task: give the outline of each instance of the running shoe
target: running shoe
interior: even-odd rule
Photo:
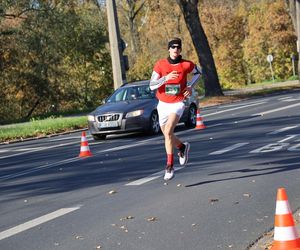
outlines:
[[[178,153],[179,159],[179,161],[180,165],[184,165],[187,164],[188,160],[188,156],[190,148],[190,144],[187,142],[183,143],[185,146],[184,150],[183,150]]]
[[[171,180],[174,176],[174,170],[173,166],[167,166],[165,171],[164,180],[169,181],[167,180]]]

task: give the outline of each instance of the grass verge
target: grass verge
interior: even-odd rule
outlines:
[[[62,118],[64,117],[55,118],[51,117],[43,120],[33,120],[29,122],[4,126],[1,127],[0,132],[0,142],[7,142],[15,140],[20,140],[28,138],[37,137],[43,137],[51,134],[65,132],[87,127],[87,115],[83,116],[71,117]]]

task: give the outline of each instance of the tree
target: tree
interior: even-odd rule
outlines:
[[[137,22],[138,16],[143,10],[143,8],[145,4],[145,0],[142,1],[130,0],[123,1],[125,0],[121,1],[120,0],[119,8],[126,19],[126,23],[125,23],[121,26],[124,26],[129,29],[130,45],[133,57],[136,58],[138,53],[140,50],[140,41]]]
[[[204,82],[205,88],[205,96],[218,96],[223,95],[218,76],[214,61],[210,47],[205,33],[200,21],[198,9],[198,0],[176,0],[183,14],[185,21],[193,42],[195,49],[196,49],[199,61],[203,69]]]
[[[249,10],[248,19],[248,30],[246,38],[244,42],[244,57],[250,69],[253,82],[260,82],[271,78],[271,73],[269,69],[269,65],[266,59],[268,54],[272,54],[274,58],[273,66],[275,77],[282,79],[286,79],[291,76],[292,71],[290,57],[291,53],[296,50],[295,45],[295,35],[293,34],[291,21],[285,9],[284,2],[281,0],[277,0],[271,3],[262,2],[252,5]]]
[[[293,24],[296,35],[298,39],[298,46],[300,47],[299,43],[300,39],[300,16],[299,18],[300,13],[297,13],[297,5],[298,7],[298,12],[300,12],[300,0],[286,0],[286,1]],[[298,60],[298,76],[300,76],[300,57]],[[299,54],[300,56],[300,51]],[[298,18],[298,22],[297,20]]]
[[[213,55],[220,81],[223,88],[235,88],[240,87],[248,83],[247,67],[243,59],[243,49],[242,45],[245,38],[246,16],[246,12],[244,4],[234,4],[230,2],[226,3],[218,1],[204,1],[201,7],[200,19],[207,36]]]

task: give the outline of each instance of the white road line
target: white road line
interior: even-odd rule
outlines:
[[[29,151],[19,153],[6,156],[1,156],[0,159],[10,158],[16,156],[27,154],[33,152],[41,151],[43,150],[59,147],[68,145],[75,144],[75,142],[71,142],[69,143],[59,144],[54,146],[44,147],[39,148]],[[26,149],[25,147],[24,149]]]
[[[164,171],[160,171],[153,174],[147,177],[142,178],[132,182],[125,184],[127,186],[135,186],[144,184],[153,180],[159,178],[163,175],[165,171],[163,170]],[[177,167],[173,169],[176,171],[177,171],[185,167],[183,165],[182,167]]]
[[[102,152],[103,153],[108,152],[121,150],[126,149],[137,146],[142,145],[146,144],[144,143],[146,142],[142,142],[140,143],[139,143],[128,145],[121,146],[108,149],[99,151],[96,153],[100,152],[98,153]]]
[[[294,125],[296,126],[292,126],[279,129],[272,132],[268,133],[268,135],[274,135],[285,131],[299,127],[299,125]]]
[[[248,144],[250,143],[246,142],[244,143],[238,143],[231,146],[225,148],[221,150],[215,151],[211,153],[208,154],[211,155],[219,155],[233,150]]]
[[[292,98],[289,96],[284,97],[278,98],[278,100],[283,100]]]
[[[49,148],[47,147],[37,147],[33,148],[30,148],[16,149],[13,151],[19,152],[34,151],[38,151],[43,150]]]
[[[39,225],[43,223],[47,222],[56,218],[64,215],[79,209],[80,207],[81,206],[76,206],[78,207],[64,208],[60,209],[51,213],[47,214],[19,225],[4,231],[0,232],[0,240],[7,238],[24,231]]]
[[[49,164],[47,164],[30,169],[26,170],[13,174],[6,175],[4,176],[0,176],[0,180],[5,180],[15,178],[21,176],[27,175],[27,174],[39,171],[69,163],[81,160],[84,158],[72,157],[74,158],[71,158],[56,162]],[[120,150],[134,147],[139,146],[152,141],[158,140],[158,138],[156,137],[141,142],[129,145],[121,146],[99,151],[94,154],[96,154]],[[60,146],[62,146],[68,144],[73,144],[71,143],[67,143],[65,144],[60,144]],[[0,157],[0,159],[9,157],[11,156],[6,156],[8,157]],[[14,154],[17,155],[24,154],[24,152],[19,154]],[[50,148],[56,147],[54,146],[52,147],[47,147]]]
[[[298,99],[286,99],[281,101],[285,102],[289,102],[298,101]]]
[[[300,106],[300,103],[295,103],[297,104],[294,104],[286,106],[279,108],[266,111],[259,113],[251,115],[253,116],[261,116],[272,113],[283,110],[291,108],[298,106]]]
[[[249,107],[254,106],[260,105],[265,103],[267,102],[257,102],[259,103],[254,103],[250,104],[237,107],[229,109],[223,110],[208,114],[203,115],[201,116],[206,117],[218,114],[227,112],[240,109]]]
[[[278,141],[278,143],[281,143],[289,140],[294,138],[298,136],[298,134],[294,135],[288,135],[288,137],[284,139]]]
[[[80,141],[81,136],[73,136],[71,137],[57,138],[49,139],[50,142],[61,141],[65,140],[78,139]],[[86,135],[86,139],[87,138],[92,136]]]
[[[75,157],[77,158],[72,158],[57,162],[50,164],[48,164],[36,167],[32,169],[25,170],[14,174],[4,175],[5,176],[0,176],[0,180],[5,180],[14,178],[25,175],[31,173],[43,170],[54,167],[69,163],[80,160],[83,158],[79,158]]]
[[[120,146],[116,147],[103,150],[96,152],[97,153],[104,153],[108,152],[117,151],[130,148],[142,145],[144,145],[149,142],[161,140],[159,139],[162,139],[162,136],[158,136],[160,137],[156,137],[152,138],[139,142],[132,144]],[[185,133],[188,131],[181,131]],[[181,134],[179,133],[181,132],[177,133],[175,134]]]

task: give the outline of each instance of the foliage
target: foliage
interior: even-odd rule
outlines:
[[[8,0],[0,2],[0,124],[10,120],[25,119],[49,113],[53,114],[73,110],[85,110],[97,106],[103,98],[113,91],[111,60],[109,51],[106,12],[105,6],[98,1],[76,0],[39,1],[23,0],[15,1]],[[222,87],[227,89],[272,79],[266,56],[271,53],[275,59],[272,64],[276,79],[289,79],[292,75],[291,53],[297,54],[295,33],[285,0],[200,0],[198,7],[202,24],[210,46]],[[127,73],[128,80],[146,79],[150,78],[154,62],[168,55],[166,44],[168,39],[174,36],[180,36],[183,41],[183,57],[199,63],[195,48],[179,7],[174,0],[145,0],[131,1],[117,0],[121,36],[129,44],[124,53],[129,55],[130,69]],[[199,91],[203,91],[203,82],[199,87]]]
[[[106,28],[100,21],[99,9],[89,3],[75,1],[71,2],[58,1],[57,6],[43,1],[32,10],[26,11],[22,18],[2,19],[1,30],[14,30],[14,33],[0,36],[0,43],[6,45],[1,48],[0,56],[3,60],[1,71],[0,87],[1,105],[6,107],[0,110],[1,120],[7,120],[30,117],[35,114],[72,109],[82,109],[96,105],[113,90],[111,86],[112,80],[110,58],[106,45],[107,41]],[[13,5],[10,9],[11,13],[20,13]]]
[[[248,26],[248,33],[244,43],[244,48],[245,58],[251,73],[251,78],[253,82],[259,82],[271,78],[271,72],[269,68],[269,64],[266,59],[268,54],[272,54],[274,58],[273,65],[275,78],[287,79],[292,75],[291,54],[296,51],[296,38],[293,33],[291,20],[290,19],[286,12],[284,1],[277,1],[268,4],[264,3],[255,4],[250,10],[248,18],[249,25]]]

